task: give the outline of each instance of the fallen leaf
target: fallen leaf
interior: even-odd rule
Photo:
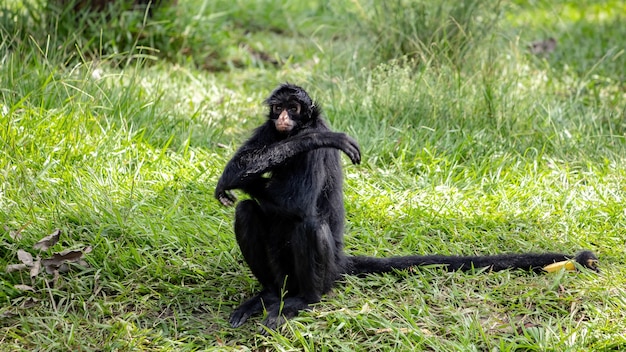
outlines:
[[[35,292],[34,288],[28,285],[14,285],[14,288],[21,291],[28,291]]]
[[[66,250],[58,253],[54,253],[54,254],[51,258],[45,259],[44,260],[44,261],[61,263],[65,261],[75,261],[81,258],[84,252],[83,250]]]
[[[37,259],[33,264],[30,269],[30,275],[31,279],[36,277],[39,273],[41,268],[41,262],[39,258],[37,258]]]
[[[10,264],[12,265],[7,265],[6,270],[7,273],[15,272],[16,271],[20,271],[24,270],[28,268],[28,266],[24,264]]]
[[[17,252],[18,259],[24,264],[28,266],[32,266],[33,264],[33,258],[31,254],[21,249],[20,248]]]
[[[67,267],[63,267],[64,264],[68,262],[76,262],[80,260],[85,252],[91,251],[91,247],[86,247],[82,250],[70,250],[56,253],[50,258],[41,260],[41,264],[45,267],[47,273],[52,274],[60,270],[64,272],[67,271]]]
[[[69,272],[70,270],[70,268],[68,264],[67,263],[63,263],[57,268],[56,273],[60,273],[64,274]]]
[[[56,229],[54,232],[47,236],[43,238],[34,245],[33,248],[43,251],[47,250],[58,242],[60,237],[61,231],[60,229]]]

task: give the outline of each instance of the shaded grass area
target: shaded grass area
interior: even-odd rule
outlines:
[[[265,1],[190,1],[156,11],[153,19],[127,11],[103,27],[101,18],[83,17],[77,30],[54,17],[34,17],[26,2],[9,2],[3,10],[0,51],[0,224],[0,268],[18,262],[17,249],[39,254],[31,245],[58,227],[63,231],[61,241],[47,253],[92,245],[88,268],[78,267],[54,281],[50,275],[31,279],[27,272],[2,273],[0,289],[0,350],[202,350],[214,348],[244,350],[619,350],[625,347],[624,243],[626,69],[623,1],[489,3],[465,10],[456,3],[386,2],[345,1],[335,4]],[[262,100],[279,81],[300,83],[318,99],[333,127],[351,134],[361,143],[365,164],[355,167],[346,162],[347,253],[386,256],[417,253],[474,254],[532,251],[575,252],[585,247],[600,255],[602,274],[447,273],[439,268],[344,280],[323,301],[266,338],[258,335],[258,319],[236,330],[226,323],[232,308],[259,288],[242,259],[232,233],[233,210],[220,207],[212,197],[214,184],[229,156],[263,118]],[[548,37],[557,38],[556,50],[546,55],[529,55],[526,44]],[[437,8],[468,15],[451,37],[452,20]],[[423,18],[428,26],[414,27],[414,18]],[[393,18],[400,8],[417,9]],[[59,31],[37,31],[52,23]],[[34,292],[17,289],[20,284],[33,286]]]

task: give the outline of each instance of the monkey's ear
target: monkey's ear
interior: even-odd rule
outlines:
[[[316,103],[312,103],[310,109],[310,118],[314,119],[319,117],[320,113],[321,113],[320,109]]]

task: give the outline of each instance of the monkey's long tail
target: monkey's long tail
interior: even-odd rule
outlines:
[[[492,271],[497,271],[509,269],[519,269],[537,272],[552,271],[550,266],[558,263],[569,268],[575,267],[572,260],[584,267],[597,271],[597,257],[590,251],[582,251],[575,255],[569,255],[558,253],[534,253],[508,254],[485,256],[449,256],[443,255],[409,256],[382,258],[359,256],[347,257],[346,273],[352,275],[362,275],[372,273],[382,273],[428,265],[440,265],[449,271],[467,271],[476,268],[488,268]]]

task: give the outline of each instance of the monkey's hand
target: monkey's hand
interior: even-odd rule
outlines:
[[[353,164],[360,164],[361,160],[361,156],[359,144],[351,137],[344,133],[337,133],[338,137],[339,135],[340,144],[339,148],[350,158]]]
[[[225,190],[221,191],[216,191],[215,196],[218,201],[220,201],[221,204],[225,206],[232,206],[236,203],[237,199],[231,191],[228,191]]]

